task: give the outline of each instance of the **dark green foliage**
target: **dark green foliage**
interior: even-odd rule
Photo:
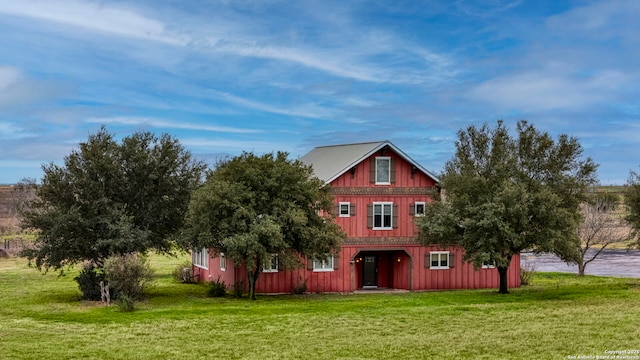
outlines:
[[[121,312],[131,312],[135,311],[135,300],[132,298],[124,294],[120,294],[117,299],[116,303]]]
[[[624,194],[624,203],[627,208],[627,215],[625,219],[633,227],[633,236],[636,242],[635,245],[640,248],[640,178],[640,174],[639,174],[631,170],[626,186],[627,184]]]
[[[90,264],[86,264],[78,275],[73,279],[77,282],[82,295],[82,300],[101,301],[101,293],[100,282],[106,280],[104,272]]]
[[[192,264],[189,260],[176,266],[173,271],[172,274],[173,279],[177,282],[185,283],[189,283],[193,282],[193,269]]]
[[[129,254],[125,255],[111,257],[104,263],[104,269],[107,282],[111,290],[113,298],[119,298],[124,295],[134,300],[138,300],[142,298],[145,291],[154,282],[153,272],[146,257],[139,254]]]
[[[211,248],[224,253],[237,264],[247,266],[250,298],[255,299],[255,284],[264,264],[271,259],[272,254],[277,254],[279,263],[284,268],[294,268],[302,265],[300,259],[307,257],[322,257],[329,253],[337,251],[345,234],[332,218],[333,199],[321,180],[313,176],[312,169],[299,161],[289,161],[287,152],[260,156],[248,152],[223,162],[209,175],[204,185],[194,192],[187,215],[186,226],[181,237],[181,244],[186,248]]]
[[[98,133],[91,135],[65,158],[63,166],[50,164],[43,166],[44,176],[37,190],[37,198],[24,205],[21,227],[37,230],[38,237],[33,247],[25,251],[24,255],[35,262],[36,268],[60,270],[83,261],[89,261],[99,268],[109,256],[146,251],[152,249],[165,253],[171,252],[172,238],[181,226],[189,203],[191,191],[200,183],[205,164],[192,160],[191,154],[180,145],[177,140],[166,134],[159,138],[149,132],[140,132],[124,138],[120,143],[103,127]]]
[[[517,126],[517,132],[513,138],[500,120],[493,130],[486,124],[479,128],[472,126],[458,132],[455,156],[446,163],[444,172],[440,178],[444,193],[443,200],[428,204],[424,216],[418,222],[421,241],[426,244],[456,245],[465,248],[464,259],[479,267],[484,263],[495,263],[500,275],[500,293],[508,293],[507,270],[513,255],[525,249],[541,252],[554,252],[566,260],[574,260],[579,241],[575,231],[581,219],[579,206],[584,200],[587,187],[595,183],[596,166],[591,159],[581,160],[582,148],[576,139],[561,134],[555,142],[549,134],[540,132],[525,121],[520,121]]]
[[[227,286],[225,282],[220,280],[219,276],[218,279],[214,281],[209,282],[208,285],[207,295],[210,297],[221,297],[225,296],[227,288]]]

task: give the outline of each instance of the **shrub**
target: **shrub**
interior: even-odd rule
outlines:
[[[292,293],[295,294],[303,294],[306,292],[307,288],[307,284],[306,280],[302,281],[299,281],[302,279],[299,279],[298,284],[292,288]]]
[[[213,297],[223,297],[226,293],[227,286],[226,285],[224,281],[221,281],[219,276],[218,275],[218,279],[214,281],[209,282],[208,292],[208,296]]]
[[[233,290],[233,294],[234,298],[242,298],[242,296],[246,287],[246,282],[244,281],[237,281],[234,283]]]
[[[130,297],[124,294],[120,294],[116,302],[121,312],[133,312],[135,309],[135,301]]]
[[[521,285],[530,285],[533,277],[535,273],[535,266],[527,263],[525,263],[525,264],[521,266],[520,277]]]
[[[189,283],[193,282],[194,275],[193,273],[193,269],[192,265],[190,261],[185,261],[174,268],[172,275],[173,275],[173,279],[177,282],[185,283]]]
[[[153,270],[150,268],[148,260],[143,256],[139,254],[130,254],[126,255],[110,257],[106,262],[104,267],[107,282],[112,292],[112,298],[119,298],[124,295],[134,300],[141,299],[145,291],[153,283]]]
[[[91,264],[85,264],[79,275],[74,278],[77,283],[82,294],[81,298],[84,300],[97,301],[101,300],[101,295],[100,282],[105,280],[105,275],[103,271]]]

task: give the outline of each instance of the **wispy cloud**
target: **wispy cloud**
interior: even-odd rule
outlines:
[[[263,130],[247,128],[239,128],[206,124],[199,124],[175,121],[171,121],[146,117],[135,117],[118,116],[114,117],[90,118],[84,121],[90,123],[126,125],[140,125],[149,126],[157,128],[163,128],[189,130],[231,133],[242,134],[250,134],[263,132],[261,131]]]
[[[612,100],[616,89],[623,87],[630,79],[628,75],[613,71],[599,73],[591,76],[582,76],[566,74],[560,74],[553,72],[536,71],[534,72],[526,72],[492,79],[478,85],[470,91],[471,97],[476,100],[490,102],[503,108],[510,109],[521,109],[527,111],[535,111],[559,109],[585,109]]]
[[[337,113],[336,110],[321,107],[314,104],[297,105],[285,104],[281,106],[276,106],[269,104],[263,103],[216,90],[210,89],[209,91],[214,98],[221,99],[232,104],[254,110],[283,115],[319,119],[334,119]]]
[[[188,40],[165,32],[166,25],[161,21],[146,17],[133,10],[101,2],[97,3],[78,0],[59,0],[54,2],[46,0],[31,0],[27,2],[21,1],[6,1],[0,2],[0,13],[21,16],[55,22],[61,24],[114,35],[151,40],[176,45],[184,45]]]

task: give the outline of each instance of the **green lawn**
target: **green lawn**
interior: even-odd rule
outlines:
[[[185,260],[154,256],[151,263],[157,272],[158,280],[147,301],[139,304],[135,313],[120,312],[117,306],[105,307],[99,304],[78,301],[79,292],[71,274],[60,278],[55,274],[43,275],[27,267],[24,259],[0,259],[0,359],[352,359],[566,359],[571,355],[593,356],[604,355],[607,350],[640,350],[640,280],[588,277],[581,279],[569,274],[537,274],[532,286],[515,289],[508,295],[498,295],[495,290],[433,292],[395,294],[274,296],[263,296],[254,302],[229,298],[206,298],[206,286],[174,283],[170,275],[173,267]]]

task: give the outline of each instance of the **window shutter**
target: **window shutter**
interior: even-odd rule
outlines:
[[[340,204],[336,204],[335,207],[335,216],[340,216],[341,212],[340,214]]]
[[[313,270],[313,258],[307,258],[307,270]]]
[[[454,268],[455,266],[455,254],[451,253],[449,253],[449,257],[448,262],[449,268]]]
[[[339,269],[339,261],[340,259],[339,254],[335,254],[334,256],[333,254],[333,269],[335,270]]]
[[[394,158],[390,158],[390,183],[392,183],[392,184],[396,182],[396,159]]]
[[[426,268],[430,268],[430,253],[425,253],[424,258],[424,267]]]
[[[367,207],[367,228],[373,228],[374,221],[373,210],[373,204],[368,204]]]
[[[397,204],[393,204],[392,213],[392,227],[395,228],[393,229],[398,228],[398,206]]]
[[[415,203],[410,203],[409,205],[410,207],[409,212],[411,216],[414,216],[415,214]]]
[[[356,215],[356,209],[355,205],[356,204],[350,203],[350,216],[352,216]]]
[[[373,184],[376,182],[376,159],[375,157],[371,157],[370,160],[370,183]]]

